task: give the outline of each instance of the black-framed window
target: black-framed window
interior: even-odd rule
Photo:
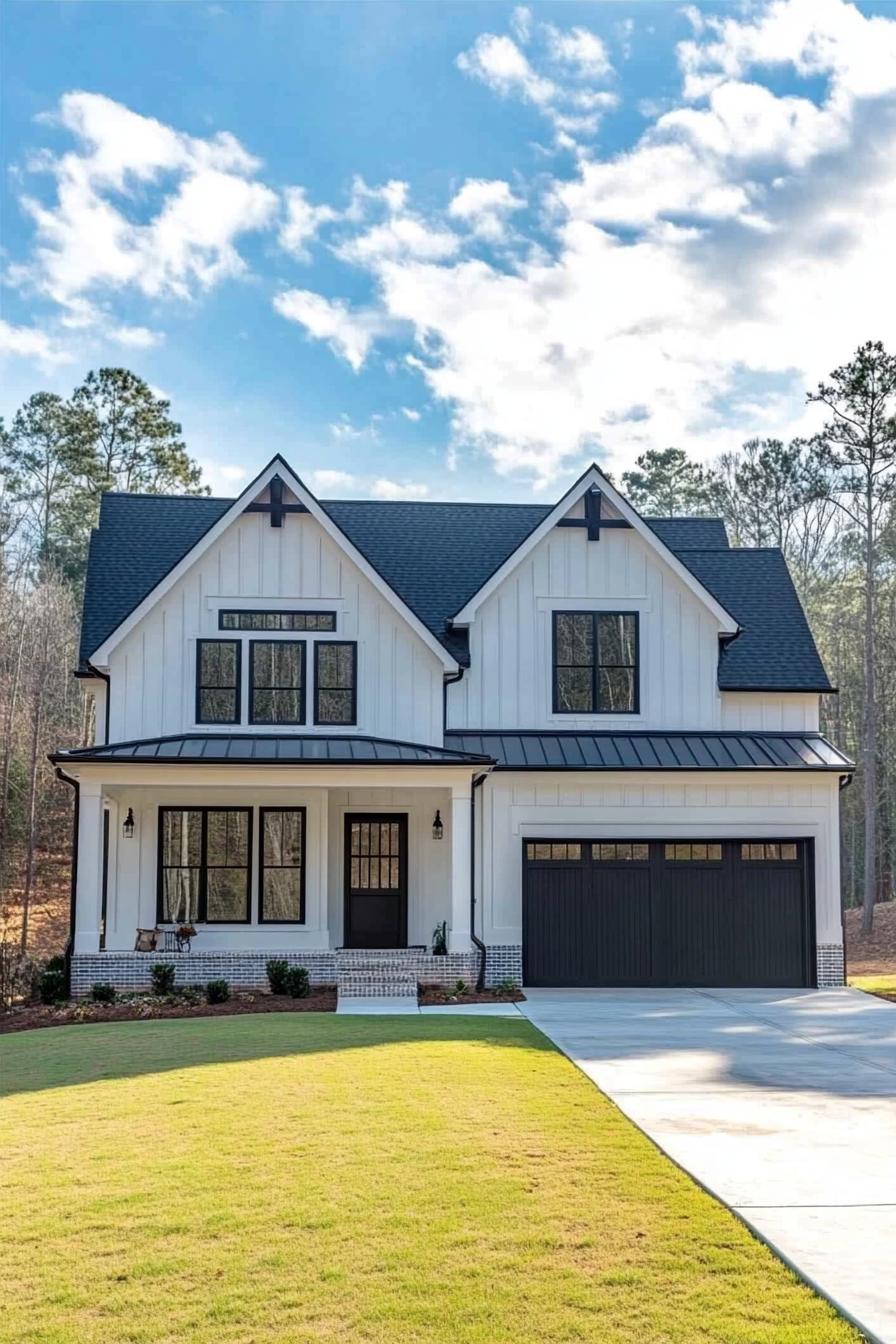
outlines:
[[[219,610],[219,628],[223,630],[305,632],[334,632],[336,628],[336,611],[276,611],[254,610]]]
[[[303,724],[305,720],[305,641],[288,640],[254,641],[250,642],[249,721],[255,724]]]
[[[260,835],[259,856],[259,923],[305,923],[305,851],[306,811],[304,807],[282,808],[261,808],[259,816]]]
[[[344,641],[316,641],[314,645],[315,675],[314,704],[314,722],[318,725],[349,725],[356,723],[356,681],[357,647],[356,642]]]
[[[606,612],[554,611],[553,617],[553,713],[583,714],[636,713],[639,705],[638,670],[638,614],[634,612]]]
[[[240,722],[241,644],[238,640],[206,639],[197,641],[196,670],[196,722],[206,724],[230,724]]]
[[[159,811],[157,920],[163,923],[203,922],[210,923],[248,923],[250,919],[251,883],[252,810],[248,808],[179,808],[161,807]]]

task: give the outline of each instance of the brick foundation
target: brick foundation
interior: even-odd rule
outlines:
[[[507,979],[512,979],[518,986],[522,985],[522,945],[517,945],[487,945],[485,983],[487,987],[492,987]]]
[[[176,967],[176,985],[205,985],[209,980],[223,978],[237,990],[267,988],[266,962],[273,957],[307,968],[312,985],[333,985],[337,981],[336,951],[272,951],[231,951],[171,953],[106,952],[74,955],[71,964],[71,992],[74,997],[84,997],[96,982],[112,983],[120,992],[144,991],[151,988],[151,968],[155,963],[168,962]],[[473,984],[478,974],[480,953],[475,951],[438,956],[408,948],[400,954],[419,982],[449,986],[461,979]],[[487,984],[496,983],[514,971],[504,969],[504,961],[500,960],[498,973],[487,972]],[[499,954],[508,949],[496,948]]]
[[[842,944],[818,944],[816,949],[817,967],[817,988],[827,988],[842,987],[845,981],[844,966],[844,950]]]

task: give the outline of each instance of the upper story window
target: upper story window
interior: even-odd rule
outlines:
[[[276,724],[301,724],[305,722],[305,641],[252,641],[250,643],[249,717],[250,723]]]
[[[570,612],[554,611],[553,616],[553,712],[570,714],[633,713],[638,712],[638,614],[633,612]]]
[[[219,628],[223,630],[304,632],[331,632],[336,630],[336,611],[277,611],[255,610],[220,610],[219,615]]]
[[[316,641],[314,646],[315,666],[315,691],[314,722],[319,725],[346,725],[355,724],[357,715],[356,696],[356,657],[357,647],[354,642],[334,642]]]
[[[211,724],[231,724],[240,722],[240,641],[215,639],[197,641],[197,672],[196,719],[198,723]]]

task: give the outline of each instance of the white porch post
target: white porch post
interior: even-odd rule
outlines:
[[[448,944],[450,952],[466,952],[470,950],[471,812],[471,780],[459,784],[453,784],[451,790],[451,913]]]
[[[101,787],[99,783],[82,780],[79,792],[78,852],[76,895],[76,912],[74,946],[74,953],[94,953],[99,951],[101,915],[101,868],[103,812]]]

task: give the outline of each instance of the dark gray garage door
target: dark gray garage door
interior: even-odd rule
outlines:
[[[811,841],[706,841],[666,842],[525,840],[523,854],[523,947],[525,984],[536,986],[811,986],[814,982],[814,933],[809,902]]]

